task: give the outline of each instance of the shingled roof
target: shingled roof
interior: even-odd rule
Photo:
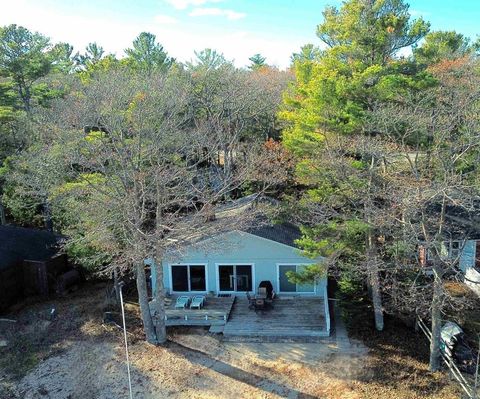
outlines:
[[[11,265],[24,260],[31,260],[38,261],[47,260],[58,252],[58,247],[62,237],[48,231],[14,226],[6,225],[0,227],[0,270],[8,267]]]
[[[281,223],[283,224],[262,225],[258,227],[254,227],[250,229],[246,229],[248,233],[264,238],[287,245],[293,247],[297,247],[295,240],[299,239],[301,235],[300,229],[296,226],[292,224],[288,223]]]
[[[300,229],[296,226],[290,223],[284,223],[274,224],[270,222],[265,214],[259,211],[246,225],[241,227],[240,230],[267,239],[293,247],[297,247],[294,241],[301,237]],[[240,215],[246,212],[251,212],[259,203],[267,204],[274,207],[278,205],[278,201],[268,197],[260,197],[255,194],[234,200],[216,207],[216,216],[217,220],[223,220],[226,218],[236,218]]]

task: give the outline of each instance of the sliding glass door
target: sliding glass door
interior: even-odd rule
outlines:
[[[278,271],[279,293],[290,293],[294,292],[301,293],[314,293],[315,289],[314,284],[296,284],[289,281],[287,275],[289,271],[295,272],[299,272],[306,266],[302,265],[278,265]]]
[[[171,270],[172,290],[176,292],[186,292],[193,291],[206,292],[206,265],[172,265]]]
[[[219,269],[219,290],[222,291],[234,291],[235,289],[235,284],[234,279],[235,275],[234,270],[234,266],[225,265],[221,265],[218,269]]]
[[[218,265],[219,291],[228,292],[241,292],[252,291],[253,287],[253,278],[252,265]]]

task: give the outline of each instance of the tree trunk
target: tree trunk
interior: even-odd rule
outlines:
[[[436,371],[440,369],[440,349],[441,337],[442,319],[441,314],[442,292],[442,282],[441,278],[442,272],[438,265],[433,265],[434,277],[434,283],[432,303],[431,308],[432,330],[432,337],[430,347],[430,360],[429,367],[430,371]]]
[[[380,289],[380,284],[378,268],[375,260],[375,258],[369,268],[369,280],[371,289],[372,301],[374,310],[375,322],[375,326],[378,331],[383,331],[384,327],[383,307],[382,303],[382,299]]]
[[[166,333],[165,318],[165,304],[164,306],[165,290],[163,280],[163,270],[161,258],[157,257],[154,261],[153,267],[155,267],[156,276],[155,283],[155,291],[154,296],[155,300],[156,324],[155,326],[158,343],[161,344],[165,343],[167,339]]]
[[[120,282],[117,268],[115,268],[113,272],[114,286],[115,294],[115,298],[117,306],[120,306],[120,286],[119,282]]]
[[[54,232],[53,231],[53,224],[51,215],[51,211],[50,202],[47,200],[45,200],[45,202],[43,206],[44,226],[46,230]]]
[[[368,282],[370,287],[375,319],[375,326],[378,331],[383,331],[384,327],[383,309],[381,292],[380,287],[380,282],[378,266],[377,262],[375,245],[373,241],[373,234],[369,230],[367,237],[367,251],[366,253],[367,257],[368,273]]]
[[[382,298],[381,294],[379,273],[377,259],[377,254],[376,245],[372,228],[372,220],[371,215],[373,207],[371,196],[371,189],[373,177],[374,165],[375,165],[373,155],[370,164],[370,173],[368,185],[368,191],[364,206],[364,214],[365,220],[369,227],[366,239],[366,251],[365,251],[368,270],[368,284],[371,291],[371,294],[374,311],[375,322],[375,326],[378,331],[383,331],[384,326]]]
[[[6,225],[5,209],[3,205],[3,204],[0,203],[0,225]]]
[[[155,329],[150,310],[148,299],[148,293],[147,288],[145,271],[144,266],[142,261],[136,263],[136,278],[137,288],[144,330],[146,337],[147,342],[154,344],[158,344]]]

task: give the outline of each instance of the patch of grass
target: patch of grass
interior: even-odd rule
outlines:
[[[22,335],[15,335],[10,341],[7,347],[0,349],[0,368],[9,375],[14,378],[21,378],[37,365],[41,359],[39,355],[38,348],[26,337]]]

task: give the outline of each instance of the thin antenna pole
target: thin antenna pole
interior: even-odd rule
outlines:
[[[474,392],[475,398],[478,398],[478,382],[479,372],[480,354],[480,334],[478,335],[479,341],[479,345],[477,355],[476,368],[475,377]]]
[[[123,287],[123,283],[122,281],[119,285],[119,290],[121,306],[122,313],[123,327],[124,334],[125,348],[126,355],[127,369],[128,375],[129,395],[129,399],[133,399],[132,387],[131,380],[130,366],[128,349],[127,332],[126,328],[125,315],[123,297],[122,289]]]

